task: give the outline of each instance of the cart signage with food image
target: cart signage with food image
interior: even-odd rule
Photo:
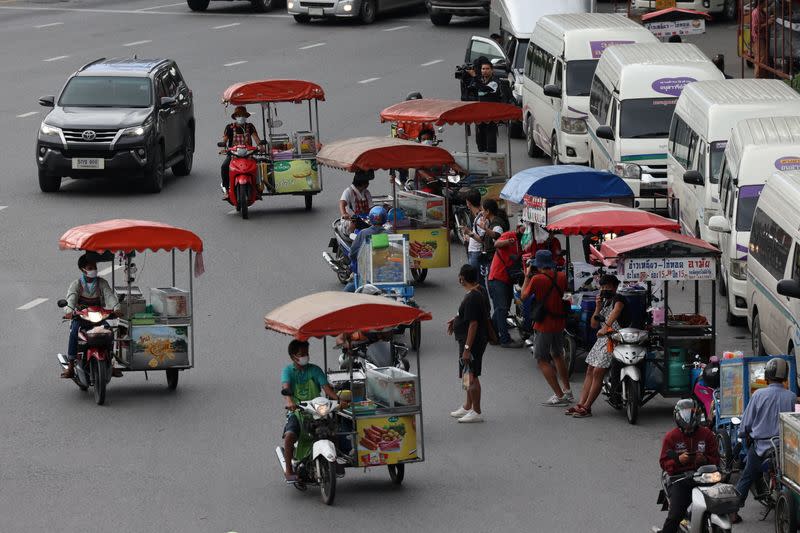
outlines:
[[[636,281],[640,282],[649,281],[667,281],[712,280],[716,278],[716,259],[712,257],[674,257],[672,258],[626,258],[620,262],[619,273],[625,282]]]
[[[782,477],[789,480],[797,486],[800,486],[800,413],[780,413],[780,430],[781,452],[780,463],[781,465]]]
[[[412,268],[444,268],[450,266],[448,230],[445,228],[434,228],[432,229],[398,229],[397,233],[409,235],[409,253],[412,263]]]
[[[724,361],[727,363],[720,366],[720,416],[727,418],[742,415],[744,409],[743,372],[743,362]]]
[[[190,346],[189,325],[161,325],[133,326],[131,333],[133,352],[131,367],[137,369],[149,369],[153,370],[189,366],[189,352]]]
[[[285,193],[309,191],[315,191],[320,189],[317,164],[316,160],[310,159],[295,159],[284,161],[275,161],[273,168],[273,180],[276,193]]]
[[[394,464],[417,459],[416,415],[403,415],[399,416],[358,418],[356,426],[358,445],[358,466],[368,466]]]

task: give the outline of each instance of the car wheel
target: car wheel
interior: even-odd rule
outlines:
[[[163,150],[160,146],[156,146],[153,151],[152,162],[145,175],[145,180],[144,187],[147,192],[154,193],[159,193],[163,187],[164,175],[165,171],[164,166],[164,161]]]
[[[310,22],[310,16],[303,14],[295,14],[294,16],[294,20],[298,23],[303,24]]]
[[[363,24],[371,24],[375,21],[376,15],[376,0],[362,0],[360,12],[360,19]]]
[[[753,354],[756,356],[763,356],[767,355],[762,344],[761,335],[760,318],[758,314],[755,314],[752,321],[752,330],[751,337]]]
[[[251,0],[251,3],[255,12],[263,13],[271,10],[273,6],[273,0]]]
[[[557,136],[554,131],[551,138],[551,159],[552,165],[560,165],[559,156],[559,149],[558,145]]]
[[[189,8],[193,11],[205,11],[210,3],[210,0],[187,0]]]
[[[437,13],[430,13],[430,19],[433,25],[438,26],[445,26],[449,24],[451,20],[452,16],[451,14]]]
[[[48,174],[42,170],[38,170],[38,177],[40,189],[42,192],[49,193],[58,192],[60,188],[61,182],[61,176],[53,176]]]
[[[172,166],[171,169],[175,176],[188,176],[191,172],[193,163],[194,143],[194,133],[190,128],[186,134],[184,145],[184,150],[183,159],[178,163]]]

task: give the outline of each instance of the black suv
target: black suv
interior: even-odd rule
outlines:
[[[57,99],[53,96],[45,96],[39,99],[40,105],[53,108],[44,119],[38,133],[36,156],[40,189],[44,192],[59,191],[62,177],[91,178],[109,174],[115,177],[143,178],[143,186],[149,193],[162,190],[165,168],[169,166],[175,176],[188,175],[192,170],[195,124],[192,93],[185,82],[175,62],[168,59],[102,58],[83,66],[68,80]]]
[[[490,0],[426,0],[426,6],[432,23],[437,26],[447,26],[453,16],[488,16],[490,11]]]

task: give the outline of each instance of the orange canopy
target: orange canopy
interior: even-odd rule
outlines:
[[[385,109],[380,113],[381,121],[422,122],[433,123],[437,125],[500,122],[522,119],[522,113],[520,108],[514,105],[495,102],[481,102],[433,99],[418,99],[400,102]]]
[[[313,294],[297,299],[273,310],[265,318],[266,328],[293,336],[300,340],[360,332],[382,331],[402,325],[408,325],[419,320],[431,320],[431,314],[420,309],[380,296],[340,292],[328,291]]]
[[[654,228],[650,228],[604,242],[599,251],[604,260],[616,259],[621,256],[642,257],[676,257],[699,256],[720,255],[720,250],[703,240],[690,236]]]
[[[234,84],[227,88],[223,94],[223,102],[227,104],[242,105],[269,102],[298,102],[315,99],[325,101],[324,90],[318,84],[301,80],[270,80],[252,81]]]
[[[635,232],[648,228],[658,228],[671,231],[680,231],[680,226],[677,221],[638,209],[605,202],[588,201],[568,203],[549,208],[547,212],[547,230],[568,235],[580,235],[600,233],[628,233]]]
[[[343,169],[347,171],[410,168],[428,168],[437,166],[454,164],[454,159],[448,151],[442,148],[425,145],[411,141],[396,138],[384,137],[360,137],[333,142],[323,146],[317,155],[318,163],[335,168]]]
[[[63,250],[69,249],[91,251],[101,253],[106,251],[115,252],[125,252],[150,250],[155,251],[163,250],[168,251],[175,249],[182,251],[189,249],[201,254],[203,247],[203,242],[197,235],[190,231],[165,224],[157,222],[121,219],[115,219],[102,222],[74,227],[63,234],[59,241],[59,248]]]

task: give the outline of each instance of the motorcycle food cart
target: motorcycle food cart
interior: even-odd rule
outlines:
[[[318,168],[316,155],[320,145],[318,102],[326,100],[323,89],[317,84],[301,80],[274,79],[237,83],[224,90],[222,101],[225,106],[234,105],[260,104],[263,138],[267,143],[266,157],[258,163],[257,200],[265,196],[286,195],[304,195],[306,211],[311,209],[314,195],[322,192],[322,176]],[[284,123],[277,119],[277,103],[293,103],[298,104],[308,102],[308,129],[295,131],[291,135],[276,132]]]
[[[188,230],[157,222],[137,220],[116,219],[74,227],[63,234],[58,242],[61,250],[82,250],[98,261],[112,261],[111,286],[120,300],[122,308],[115,339],[114,358],[125,372],[165,370],[168,388],[177,389],[179,372],[194,367],[193,277],[203,274],[203,242],[197,235]],[[150,288],[149,305],[139,287],[133,285],[137,269],[132,261],[135,253],[165,251],[171,253],[171,287]],[[188,290],[177,287],[176,268],[176,251],[188,252]],[[121,286],[116,285],[114,264],[115,260],[122,266],[124,275]]]
[[[270,312],[265,318],[266,329],[286,334],[304,342],[315,337],[323,340],[323,364],[328,380],[336,391],[349,391],[353,401],[338,411],[341,431],[337,432],[336,462],[347,468],[364,468],[387,465],[393,483],[402,484],[406,464],[425,461],[420,355],[417,350],[415,374],[394,367],[376,368],[367,367],[363,372],[350,367],[348,372],[328,367],[327,337],[386,332],[400,326],[431,319],[430,313],[393,300],[362,294],[335,292],[320,292],[296,299]],[[326,487],[329,494],[334,491]]]
[[[416,195],[398,193],[395,183],[392,179],[392,196],[381,198],[373,195],[374,203],[391,202],[393,207],[393,215],[389,217],[394,233],[408,235],[412,277],[419,283],[425,280],[429,268],[446,268],[450,266],[449,223],[445,214],[447,210],[447,198],[430,194]],[[332,142],[324,146],[318,154],[318,161],[322,165],[351,172],[362,171],[427,168],[453,164],[453,157],[448,151],[438,147],[428,146],[411,141],[387,137],[361,137]],[[399,217],[400,207],[404,213],[404,217]]]
[[[800,413],[780,413],[780,441],[779,466],[778,470],[780,491],[775,509],[775,533],[795,533],[800,523]]]

